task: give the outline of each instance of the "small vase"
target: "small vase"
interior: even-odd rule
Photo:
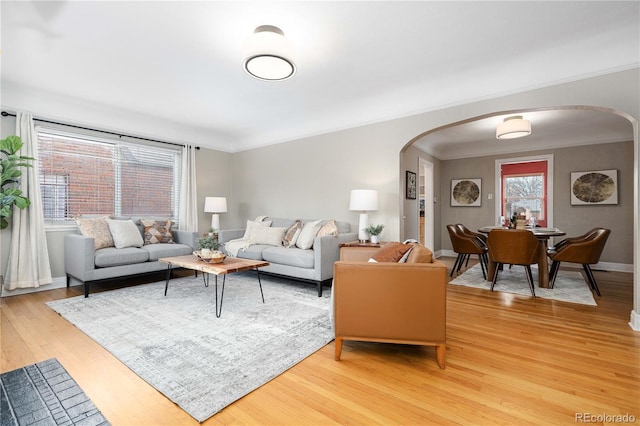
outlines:
[[[371,243],[377,244],[378,242],[379,244],[379,236],[377,235],[371,235],[371,240],[370,238]]]

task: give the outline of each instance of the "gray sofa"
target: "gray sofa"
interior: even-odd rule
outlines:
[[[94,238],[84,236],[79,233],[65,235],[64,244],[64,262],[68,288],[74,279],[84,284],[84,295],[88,297],[90,284],[95,281],[128,276],[166,270],[168,265],[157,262],[159,258],[191,254],[195,249],[198,232],[172,230],[175,244],[161,243],[146,245],[139,248],[135,247],[118,248],[108,247],[94,250]],[[144,231],[138,226],[141,233]],[[137,224],[137,219],[133,222]]]
[[[289,248],[278,246],[257,244],[249,246],[244,250],[239,250],[236,257],[257,260],[263,260],[270,263],[269,267],[260,268],[261,272],[288,277],[303,281],[312,282],[317,285],[318,294],[321,298],[323,285],[329,285],[333,277],[333,266],[335,261],[339,260],[340,244],[356,240],[358,233],[352,233],[348,222],[335,221],[338,232],[338,236],[329,236],[315,237],[312,249]],[[230,230],[220,230],[218,237],[222,247],[229,241],[243,237],[246,229],[232,229]],[[295,219],[275,218],[266,217],[264,221],[272,221],[271,227],[289,227],[294,223]],[[305,224],[309,219],[299,219]]]

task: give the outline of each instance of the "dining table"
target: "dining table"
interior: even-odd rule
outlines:
[[[525,229],[533,233],[540,243],[540,251],[537,264],[538,264],[538,286],[542,288],[549,288],[549,269],[547,257],[547,246],[549,238],[553,237],[566,235],[566,232],[563,231],[556,228],[534,227],[528,227]],[[492,261],[489,259],[487,270],[487,281],[492,281],[497,263]],[[500,226],[486,226],[478,229],[478,232],[488,234],[495,229],[509,229],[511,228]]]

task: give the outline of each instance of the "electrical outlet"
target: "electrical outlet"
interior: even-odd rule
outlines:
[[[491,200],[492,200],[493,196],[493,194],[491,193],[488,194],[488,199]]]

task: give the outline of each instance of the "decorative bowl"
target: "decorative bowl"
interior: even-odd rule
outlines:
[[[201,260],[208,263],[222,263],[226,257],[222,252],[218,251],[213,251],[210,253],[210,257],[208,256],[202,256],[200,251],[194,251],[193,254]]]

